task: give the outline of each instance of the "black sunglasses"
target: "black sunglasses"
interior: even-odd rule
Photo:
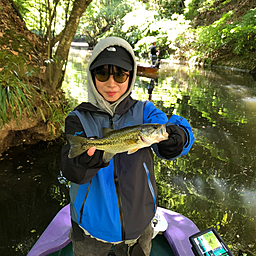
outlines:
[[[117,70],[115,71],[114,72],[112,67],[112,72],[110,72],[110,66],[109,65],[108,70],[106,68],[96,69],[93,72],[94,75],[97,80],[101,82],[106,82],[112,74],[115,81],[115,82],[120,83],[124,83],[127,79],[129,76],[129,74],[125,73],[123,69],[121,68],[116,67]]]

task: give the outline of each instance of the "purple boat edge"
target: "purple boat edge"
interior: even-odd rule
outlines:
[[[27,256],[45,256],[49,254],[57,251],[63,248],[68,245],[71,241],[68,236],[71,227],[70,212],[70,207],[71,206],[67,205],[60,210],[37,241],[30,251]],[[191,247],[188,237],[200,231],[195,224],[191,220],[180,214],[164,208],[158,207],[157,209],[157,213],[163,215],[166,220],[168,224],[167,230],[163,233],[169,244],[172,249],[175,256],[194,256]]]
[[[198,228],[191,220],[184,216],[178,213],[164,208],[158,207],[158,211],[162,214],[168,223],[168,225],[167,230],[163,233],[170,246],[172,249],[175,256],[194,256],[189,239],[190,236],[200,231],[199,230]]]
[[[68,236],[71,227],[70,212],[70,206],[68,205],[64,207],[58,212],[54,218],[40,237],[27,255],[28,256],[44,256],[59,250],[63,248],[68,244],[71,242],[71,241]]]

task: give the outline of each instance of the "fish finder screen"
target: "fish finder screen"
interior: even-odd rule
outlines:
[[[228,256],[230,255],[228,251],[228,249],[226,249],[224,244],[222,244],[213,232],[214,231],[210,231],[208,232],[199,236],[195,238],[193,238],[195,243],[197,246],[197,247],[203,256]]]

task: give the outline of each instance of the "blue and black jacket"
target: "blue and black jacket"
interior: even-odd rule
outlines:
[[[93,237],[109,242],[118,242],[138,238],[149,224],[155,213],[157,204],[157,191],[154,173],[153,156],[153,150],[149,147],[143,148],[132,154],[122,153],[116,154],[110,161],[108,165],[89,167],[87,152],[72,159],[68,158],[69,144],[67,143],[62,150],[61,169],[65,177],[72,181],[70,191],[70,197],[71,217],[74,224],[84,229]],[[89,103],[83,103],[70,113],[66,119],[65,125],[65,133],[79,136],[90,137],[102,137],[102,128],[105,127],[115,129],[146,123],[155,123],[173,125],[177,128],[177,136],[185,138],[184,142],[178,150],[174,151],[172,159],[187,154],[194,141],[193,133],[189,124],[184,118],[174,115],[168,120],[165,114],[154,106],[152,102],[144,102],[133,100],[129,95],[117,108],[116,113],[113,117],[97,108]],[[152,148],[159,157],[163,157],[159,153],[157,144],[153,144]]]

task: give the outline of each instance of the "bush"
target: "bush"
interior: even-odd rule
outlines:
[[[255,51],[256,47],[256,9],[252,9],[247,12],[247,14],[242,17],[240,21],[232,22],[233,17],[233,11],[230,11],[222,16],[222,18],[212,24],[208,26],[203,26],[194,31],[196,34],[197,40],[191,44],[196,52],[193,54],[199,56],[204,59],[210,59],[212,60],[218,57],[218,54],[224,51],[230,52],[236,55],[245,55],[250,53],[250,51]]]

